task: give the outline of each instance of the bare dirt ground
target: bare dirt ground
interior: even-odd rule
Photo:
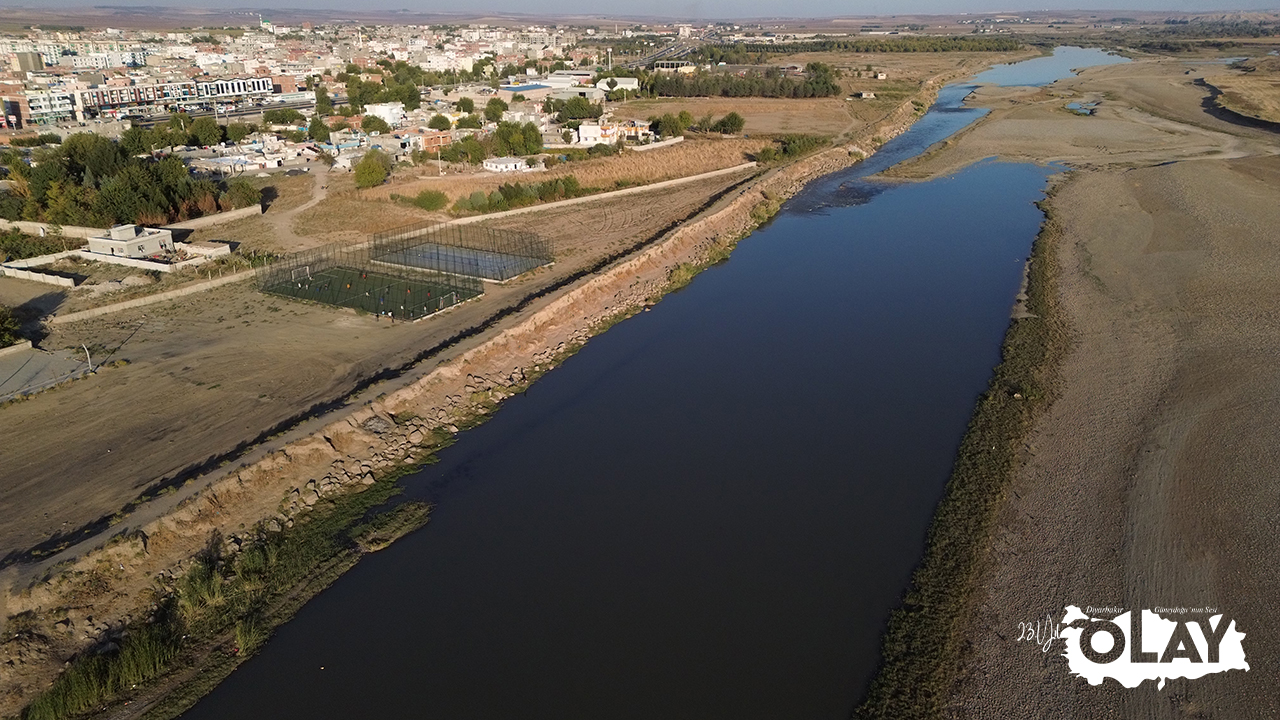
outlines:
[[[1075,338],[1063,365],[1059,396],[1033,429],[989,543],[976,606],[964,620],[966,663],[946,714],[956,718],[1256,718],[1280,716],[1280,691],[1271,670],[1280,651],[1280,621],[1273,608],[1280,575],[1273,530],[1280,506],[1273,484],[1280,464],[1280,298],[1274,282],[1280,263],[1280,136],[1224,122],[1204,110],[1205,89],[1176,61],[1147,61],[1092,70],[1043,90],[994,90],[978,93],[973,102],[995,108],[988,119],[910,168],[914,174],[942,173],[986,157],[1064,161],[1078,169],[1051,202],[1063,226],[1058,291]],[[1060,616],[1067,605],[1122,608],[1215,607],[1240,624],[1251,669],[1176,681],[1158,693],[1152,683],[1128,691],[1109,681],[1096,688],[1069,674],[1059,641],[1046,653],[1033,643],[1018,643],[1019,623]],[[1064,115],[1061,105],[1073,97],[1103,100],[1095,117]]]
[[[544,225],[536,214],[519,218],[525,227],[534,226],[556,242],[558,263],[505,286],[489,286],[485,298],[421,323],[392,325],[345,311],[261,295],[246,282],[188,297],[171,305],[148,307],[97,320],[54,327],[45,347],[77,347],[82,343],[111,352],[110,360],[128,359],[128,364],[1,409],[0,452],[0,557],[118,510],[155,481],[231,448],[315,403],[331,399],[382,367],[397,365],[520,298],[573,273],[611,251],[634,242],[689,214],[718,191],[742,178],[734,176],[703,181],[664,196],[661,204],[645,202],[643,194],[575,208],[591,227],[555,216]]]

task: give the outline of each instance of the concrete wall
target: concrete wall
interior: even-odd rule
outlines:
[[[47,321],[54,325],[69,323],[151,304],[163,302],[179,297],[209,290],[230,283],[251,279],[256,276],[256,270],[245,271],[153,295],[64,315],[54,315]]]
[[[194,230],[217,225],[222,223],[263,214],[263,209],[260,204],[245,208],[209,215],[186,221],[171,224],[163,227],[170,230],[177,229]]]
[[[38,236],[49,233],[51,225],[46,223],[23,221],[16,221],[0,220],[5,229],[17,229],[26,234]],[[61,226],[62,234],[67,237],[78,238],[86,238],[92,235],[104,235],[108,233],[107,229],[75,226]]]
[[[26,351],[32,349],[32,344],[30,340],[25,340],[18,343],[0,349],[0,357]]]
[[[643,152],[673,145],[685,141],[682,135],[662,141],[646,145],[638,145],[628,146],[628,150]]]
[[[58,276],[22,269],[7,267],[0,267],[0,274],[10,277],[63,287],[74,287],[76,282],[71,278]]]

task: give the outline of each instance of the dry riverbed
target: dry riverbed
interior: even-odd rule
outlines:
[[[1065,352],[1052,369],[1051,401],[1024,436],[1013,438],[1013,469],[994,492],[990,534],[972,539],[974,570],[955,592],[966,599],[943,633],[917,640],[956,662],[925,669],[938,691],[928,711],[894,717],[1123,717],[1127,718],[1274,717],[1280,714],[1280,692],[1270,671],[1280,647],[1280,623],[1272,609],[1280,571],[1273,526],[1280,509],[1273,483],[1280,468],[1280,393],[1272,379],[1280,372],[1280,296],[1273,290],[1280,260],[1280,135],[1223,120],[1206,110],[1194,63],[1148,58],[1132,64],[1096,68],[1043,89],[993,88],[980,90],[970,102],[993,110],[987,119],[895,174],[930,177],[987,157],[1065,163],[1075,171],[1059,180],[1050,204],[1056,228],[1040,239],[1053,244],[1054,271],[1041,278],[1070,337]],[[1096,688],[1069,673],[1060,640],[1045,653],[1036,643],[1018,642],[1019,623],[1059,617],[1067,604],[1083,607],[1215,607],[1238,622],[1252,669],[1125,690],[1111,680]],[[1094,116],[1075,115],[1062,107],[1071,100],[1099,101]],[[913,688],[895,688],[909,698]]]

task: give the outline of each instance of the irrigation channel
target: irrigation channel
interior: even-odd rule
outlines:
[[[611,329],[442,454],[440,463],[403,480],[408,496],[437,502],[429,525],[363,561],[310,603],[251,660],[184,716],[190,720],[242,718],[848,718],[878,665],[881,632],[922,554],[925,533],[975,402],[989,380],[1041,214],[1037,208],[1050,168],[988,161],[928,183],[887,183],[867,178],[973,122],[983,112],[960,107],[970,87],[955,84],[915,126],[863,163],[814,183],[785,205],[777,219],[742,242],[731,258],[652,309]],[[1077,56],[1062,71],[1089,64]]]

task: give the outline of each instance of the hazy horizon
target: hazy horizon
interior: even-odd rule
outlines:
[[[1275,0],[1134,0],[1111,3],[1101,9],[1081,9],[1077,0],[1050,1],[1033,8],[1019,8],[1001,0],[863,0],[853,3],[837,0],[812,0],[804,5],[805,12],[792,14],[778,12],[783,6],[763,0],[734,0],[711,2],[692,0],[654,0],[638,13],[636,6],[598,6],[588,9],[573,0],[544,0],[534,3],[523,0],[484,0],[480,3],[465,3],[434,0],[415,2],[408,0],[366,0],[354,9],[349,0],[284,0],[280,2],[241,2],[221,7],[206,0],[108,0],[98,3],[81,0],[0,0],[0,7],[32,9],[64,9],[86,7],[154,7],[224,11],[271,10],[305,12],[309,10],[382,12],[398,10],[420,13],[442,13],[472,15],[499,13],[528,15],[551,14],[593,17],[612,17],[610,9],[618,9],[617,17],[685,18],[733,20],[762,18],[815,19],[864,16],[921,15],[952,15],[960,13],[1017,13],[1049,11],[1103,13],[1123,11],[1198,13],[1277,11]]]

